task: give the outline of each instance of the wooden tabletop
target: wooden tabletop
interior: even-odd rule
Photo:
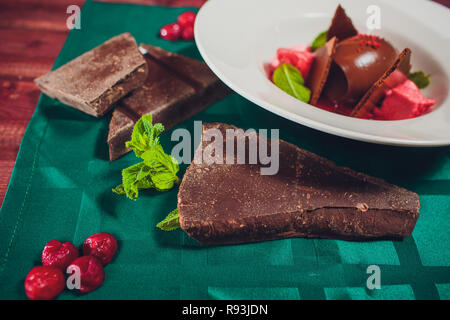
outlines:
[[[66,10],[69,5],[83,5],[84,0],[0,0],[0,140],[0,203],[2,203],[9,181],[23,134],[36,106],[41,91],[33,84],[33,79],[49,71],[53,64],[66,38],[68,31],[66,24]],[[109,0],[108,2],[122,2],[155,5],[200,7],[206,0]],[[437,0],[444,5],[450,8],[450,0]]]

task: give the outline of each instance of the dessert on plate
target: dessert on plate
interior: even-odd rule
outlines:
[[[322,109],[340,114],[358,118],[378,120],[399,120],[417,117],[430,112],[436,100],[424,96],[421,91],[429,84],[429,76],[421,71],[411,72],[411,51],[408,47],[399,52],[387,39],[375,35],[359,33],[343,8],[339,5],[336,10],[330,26],[328,30],[318,35],[311,45],[299,44],[289,48],[279,48],[270,63],[266,65],[267,75],[274,84],[284,91],[302,101]]]

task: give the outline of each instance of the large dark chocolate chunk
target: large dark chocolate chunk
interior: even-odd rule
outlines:
[[[51,72],[36,79],[35,82],[44,93],[70,106],[97,117],[101,116],[111,108],[114,103],[131,91],[141,86],[146,78],[148,70],[147,65],[142,55],[139,51],[135,40],[130,33],[124,33],[111,39]]]
[[[358,34],[358,32],[354,26],[351,19],[347,15],[344,9],[339,4],[336,10],[330,27],[327,32],[327,40],[332,39],[330,38],[336,37],[340,41]]]
[[[307,85],[311,91],[311,95],[310,104],[315,105],[318,101],[327,80],[335,53],[337,38],[333,37],[323,46],[314,53],[314,61],[307,81]]]
[[[259,241],[295,237],[311,237],[362,240],[409,237],[419,216],[419,199],[417,194],[379,179],[336,165],[332,162],[281,140],[279,142],[279,172],[275,175],[260,175],[261,164],[208,164],[201,161],[204,151],[209,144],[204,136],[208,129],[218,129],[225,136],[226,129],[237,129],[233,126],[219,123],[203,124],[202,143],[196,151],[193,162],[184,175],[178,194],[178,206],[181,228],[191,237],[204,244],[227,244]],[[226,143],[223,148],[226,163]]]
[[[370,88],[364,95],[352,111],[351,116],[358,117],[364,117],[377,106],[385,95],[386,91],[393,88],[405,80],[411,68],[410,57],[411,59],[411,51],[409,48],[405,48],[397,57],[394,62]]]
[[[112,116],[109,128],[108,140],[110,160],[114,160],[130,151],[125,145],[126,141],[130,140],[134,124],[142,115],[152,113],[154,123],[160,122],[168,129],[189,118],[203,110],[213,103],[225,97],[230,91],[211,71],[205,63],[149,45],[140,44],[147,52],[145,58],[149,67],[149,72],[144,85],[120,101]]]

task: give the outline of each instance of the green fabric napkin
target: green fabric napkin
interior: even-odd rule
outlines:
[[[97,290],[85,295],[66,290],[60,295],[60,299],[345,299],[450,299],[450,152],[449,148],[398,148],[356,142],[312,130],[274,115],[234,94],[212,106],[204,112],[178,126],[193,130],[193,120],[226,122],[244,128],[281,128],[281,138],[344,165],[384,179],[419,193],[422,205],[421,214],[412,237],[401,241],[353,242],[299,238],[251,244],[211,247],[199,245],[182,231],[164,232],[154,227],[177,205],[177,189],[163,193],[143,191],[136,202],[112,193],[111,189],[121,182],[121,169],[139,161],[132,153],[114,162],[109,162],[106,140],[110,115],[99,120],[42,95],[23,139],[11,180],[0,214],[0,299],[26,298],[23,287],[24,278],[32,267],[40,264],[40,253],[49,240],[71,241],[79,247],[86,237],[97,232],[109,232],[118,239],[119,249],[113,262],[105,268],[106,276],[104,284]],[[72,30],[54,66],[59,66],[119,33],[129,31],[140,41],[201,59],[193,42],[168,42],[157,37],[160,26],[175,20],[187,8],[169,8],[87,2],[81,13],[81,30]],[[381,273],[381,289],[367,290],[367,268],[371,265],[379,265]],[[173,144],[169,131],[162,134],[162,145],[169,151]]]

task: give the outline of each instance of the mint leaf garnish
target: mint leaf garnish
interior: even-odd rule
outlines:
[[[273,76],[273,80],[274,84],[282,90],[300,100],[307,103],[309,102],[311,96],[311,92],[308,88],[304,86],[304,80],[302,76],[300,71],[294,66],[289,64],[283,63],[278,68],[274,70]]]
[[[179,214],[178,209],[176,209],[169,213],[167,217],[156,225],[156,227],[157,227],[164,231],[171,231],[180,228],[179,219]]]
[[[132,148],[135,153],[137,157],[142,157],[142,154],[147,151],[150,150],[159,144],[159,135],[164,131],[164,127],[161,123],[157,123],[152,126],[152,115],[150,114],[141,117],[136,123],[133,129],[131,141],[126,142],[126,147]]]
[[[136,200],[138,196],[139,189],[153,188],[154,186],[150,176],[150,168],[146,166],[144,162],[141,162],[122,170],[122,180],[123,182],[122,187],[126,195],[131,199]],[[117,190],[120,186],[116,188]]]
[[[425,74],[423,71],[417,71],[409,74],[408,78],[416,84],[419,89],[423,89],[427,87],[430,83],[430,76]]]
[[[173,157],[165,153],[161,145],[160,146],[158,143],[141,154],[141,157],[148,170],[155,188],[162,191],[171,189],[175,182],[179,182],[177,175],[176,175],[179,169],[178,163],[176,161]]]
[[[137,157],[143,159],[143,161],[122,170],[122,184],[111,190],[115,193],[120,194],[126,194],[127,197],[133,200],[137,200],[139,190],[153,188],[159,191],[165,191],[171,189],[175,183],[179,182],[177,175],[179,168],[177,161],[172,157],[164,152],[159,140],[159,136],[164,130],[164,126],[160,123],[152,125],[152,115],[145,115],[138,120],[133,129],[131,140],[126,142],[126,146],[133,149]]]
[[[314,39],[311,45],[311,50],[314,51],[315,51],[323,46],[324,46],[327,41],[327,32],[329,31],[323,31]]]
[[[116,188],[114,188],[112,189],[112,193],[113,192],[120,195],[126,194],[126,192],[125,192],[123,184],[118,185]]]

